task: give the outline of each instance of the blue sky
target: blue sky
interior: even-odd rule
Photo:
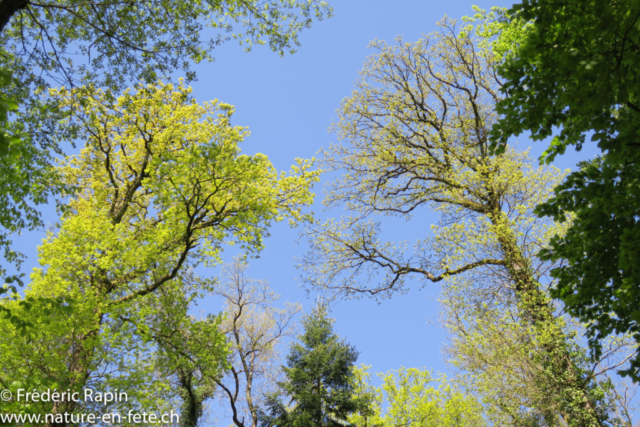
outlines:
[[[231,42],[214,51],[216,61],[211,64],[200,64],[197,69],[199,81],[194,84],[194,94],[200,102],[216,98],[236,106],[235,124],[250,127],[251,135],[244,143],[243,150],[248,153],[262,152],[268,156],[278,169],[288,169],[295,157],[310,158],[321,148],[336,142],[335,135],[328,133],[327,128],[337,116],[336,112],[341,100],[350,94],[366,57],[374,53],[366,48],[373,39],[393,41],[398,35],[411,42],[436,29],[436,22],[446,15],[455,19],[472,13],[472,4],[488,9],[492,6],[512,6],[510,1],[470,1],[466,0],[428,1],[407,0],[381,1],[334,0],[330,2],[334,9],[334,17],[315,25],[300,36],[302,44],[297,53],[282,58],[259,46],[250,53],[244,53]],[[367,299],[343,301],[333,307],[332,315],[336,320],[335,329],[360,351],[360,363],[371,365],[373,370],[379,372],[406,367],[425,367],[440,372],[448,372],[442,349],[446,335],[439,325],[438,286],[434,285],[422,289],[416,280],[411,292],[380,303]],[[306,249],[303,239],[296,243],[300,230],[291,230],[283,223],[274,227],[259,259],[251,260],[248,271],[251,277],[268,280],[275,291],[283,296],[283,300],[300,301],[307,313],[314,303],[313,293],[308,297],[297,280],[301,272],[295,268],[295,257],[303,255]],[[427,235],[430,224],[438,219],[425,209],[411,222],[383,220],[384,234],[408,237]],[[569,153],[558,159],[557,166],[562,168],[573,167],[577,161],[592,156],[592,152]],[[522,149],[532,145],[532,153],[536,158],[545,147],[544,143],[531,144],[524,136],[517,143]],[[313,209],[316,214],[324,216],[321,205],[323,180],[316,188],[317,202]],[[220,306],[210,299],[198,309],[217,311]]]
[[[492,6],[511,6],[509,1],[481,1],[452,0],[444,2],[407,0],[387,1],[359,1],[335,0],[330,2],[334,9],[334,17],[316,24],[301,35],[302,45],[294,55],[279,57],[261,46],[246,54],[231,42],[214,51],[216,61],[211,64],[200,64],[197,69],[199,81],[193,84],[195,95],[200,102],[216,98],[236,106],[234,124],[250,127],[251,135],[243,144],[243,151],[250,153],[261,152],[267,155],[278,169],[288,169],[296,157],[309,158],[337,139],[326,130],[336,116],[341,99],[350,94],[365,58],[374,52],[366,48],[372,39],[391,41],[402,35],[405,41],[413,41],[436,29],[436,22],[446,15],[455,19],[472,13],[472,4],[488,9]],[[438,324],[437,285],[419,291],[417,282],[412,292],[378,304],[372,300],[345,301],[336,305],[332,312],[336,320],[336,329],[361,351],[360,361],[372,365],[375,370],[384,371],[402,366],[425,367],[446,371],[440,349],[444,335]],[[253,277],[268,280],[275,291],[283,295],[283,299],[302,302],[306,312],[313,304],[297,281],[300,272],[295,267],[295,257],[303,255],[306,249],[303,240],[296,242],[300,230],[290,230],[286,224],[278,224],[273,229],[260,258],[250,262],[249,272]],[[409,225],[401,220],[384,220],[385,233],[409,237],[426,234],[430,223],[438,219],[425,209]],[[558,159],[558,167],[570,167],[591,153],[569,153]],[[535,157],[546,147],[544,143],[531,144],[522,136],[517,142],[521,149],[531,145]],[[312,210],[324,217],[320,203],[324,180],[316,186],[317,202]]]
[[[252,135],[243,143],[243,151],[250,153],[261,152],[267,155],[278,169],[288,169],[296,157],[308,158],[337,140],[326,130],[335,117],[341,100],[350,94],[365,58],[374,52],[366,48],[373,39],[392,41],[399,35],[407,41],[415,41],[422,35],[435,30],[437,21],[445,15],[456,18],[473,13],[469,1],[434,2],[409,0],[393,1],[336,1],[330,2],[334,9],[334,16],[303,32],[300,38],[302,45],[295,54],[281,57],[259,46],[247,54],[231,42],[214,51],[216,62],[202,65],[197,69],[199,81],[194,84],[194,94],[200,102],[216,98],[236,106],[235,124],[249,127]],[[335,329],[361,352],[359,362],[371,365],[375,371],[385,371],[402,367],[425,367],[439,371],[447,371],[440,349],[445,336],[438,324],[437,286],[419,291],[417,282],[415,289],[409,293],[378,304],[371,300],[343,301],[333,307],[332,316],[336,318]],[[268,280],[275,291],[283,296],[283,300],[300,301],[307,312],[316,300],[307,296],[297,280],[301,272],[295,268],[295,258],[303,255],[306,250],[303,239],[296,245],[300,230],[290,230],[286,224],[278,224],[272,230],[264,251],[258,259],[250,261],[248,273],[253,277]],[[407,224],[402,221],[385,221],[384,228],[387,233],[410,235],[424,235],[435,216],[426,210],[417,221]],[[316,186],[317,203],[312,210],[323,217],[321,202],[324,180]],[[216,310],[215,302],[198,308]],[[487,8],[497,4],[485,2],[475,4]],[[511,6],[506,1],[497,6]],[[417,222],[423,231],[416,232]]]
[[[265,47],[257,47],[248,54],[231,41],[213,51],[215,62],[198,64],[195,68],[199,80],[193,84],[195,97],[201,102],[216,98],[237,108],[233,124],[250,127],[251,134],[242,147],[247,154],[261,152],[269,156],[276,168],[288,170],[296,157],[309,158],[336,139],[326,130],[334,119],[341,100],[351,93],[355,81],[366,57],[374,52],[367,50],[368,43],[375,39],[391,42],[399,35],[409,42],[435,30],[437,21],[446,15],[455,19],[472,13],[472,4],[488,9],[492,6],[512,6],[510,1],[473,1],[465,0],[431,1],[406,0],[382,1],[333,0],[334,16],[304,31],[300,37],[302,45],[294,55],[278,56]],[[416,281],[411,292],[380,303],[366,299],[339,302],[332,310],[336,330],[361,352],[359,362],[371,365],[374,371],[381,372],[402,367],[424,367],[441,372],[448,372],[442,352],[445,334],[438,324],[438,288],[435,284],[423,289]],[[251,260],[248,272],[251,277],[268,280],[275,291],[283,296],[282,300],[301,302],[306,312],[313,306],[314,297],[308,298],[297,279],[301,272],[295,268],[295,257],[303,255],[306,249],[302,239],[298,245],[299,230],[291,230],[285,223],[274,226],[259,259]],[[422,236],[428,232],[429,224],[438,220],[430,211],[424,209],[411,223],[385,220],[383,224],[387,235]],[[591,152],[568,153],[558,159],[557,166],[565,169],[595,153]],[[42,234],[28,234],[19,243],[30,255],[29,264],[34,265],[34,249]],[[198,311],[217,312],[222,308],[216,300],[208,299],[198,306]],[[517,139],[521,148],[531,145],[535,157],[546,147],[544,143],[531,144],[524,136]],[[321,201],[324,181],[316,187],[317,201]],[[320,202],[312,210],[323,216]],[[224,255],[226,261],[231,261],[232,252]],[[217,269],[208,274],[218,274]]]

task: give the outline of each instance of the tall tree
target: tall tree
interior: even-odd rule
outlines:
[[[300,336],[301,344],[293,345],[287,360],[287,366],[284,370],[286,379],[279,384],[283,394],[290,400],[288,404],[282,401],[284,396],[272,395],[267,403],[269,415],[263,416],[262,426],[291,427],[336,427],[348,425],[349,416],[357,412],[366,412],[369,404],[368,400],[354,394],[354,373],[353,368],[358,356],[354,347],[339,339],[332,327],[333,320],[327,317],[327,308],[320,304],[315,308],[313,313],[303,320],[304,333]]]
[[[236,258],[223,272],[224,277],[214,292],[224,298],[226,316],[220,328],[226,335],[229,343],[228,370],[224,376],[215,379],[220,399],[230,407],[233,423],[238,427],[258,427],[260,410],[264,405],[266,395],[275,391],[276,383],[280,376],[280,352],[286,338],[293,334],[293,319],[301,309],[300,304],[287,304],[282,310],[274,305],[280,296],[270,290],[267,282],[248,278],[246,274],[247,264]]]
[[[494,377],[496,388],[515,397],[517,401],[508,411],[526,408],[548,414],[550,425],[603,426],[608,422],[608,408],[604,401],[606,385],[597,380],[547,293],[547,270],[551,266],[535,256],[547,243],[547,232],[555,226],[532,215],[532,205],[544,201],[558,179],[558,171],[532,168],[525,154],[509,148],[500,158],[490,154],[489,134],[498,117],[495,107],[500,98],[500,85],[491,51],[477,48],[478,40],[471,26],[458,33],[452,21],[444,20],[440,31],[412,44],[399,41],[397,47],[375,42],[378,54],[368,59],[352,96],[343,101],[335,129],[344,144],[332,146],[325,154],[325,168],[342,173],[325,200],[326,205],[346,209],[351,215],[309,228],[311,250],[303,261],[308,284],[350,297],[366,295],[384,298],[403,291],[408,276],[417,275],[427,282],[455,283],[456,279],[472,281],[477,292],[492,284],[489,280],[500,277],[502,305],[526,334],[514,337],[512,344],[529,356],[537,368],[526,372],[515,366]],[[405,249],[406,245],[382,242],[379,236],[380,224],[370,220],[376,214],[411,218],[422,207],[430,207],[441,215],[440,223],[434,226],[433,234],[416,241],[414,253]],[[508,389],[508,385],[531,375],[532,389]],[[550,407],[543,398],[553,395],[556,401]]]
[[[189,2],[170,0],[148,0],[136,2],[103,1],[91,2],[68,1],[0,0],[0,122],[2,129],[0,136],[0,204],[5,207],[0,214],[0,249],[6,262],[19,269],[20,254],[12,250],[10,234],[43,225],[37,206],[68,188],[58,178],[53,163],[53,156],[67,150],[65,145],[78,139],[78,129],[64,121],[56,98],[43,99],[39,94],[51,86],[77,87],[91,85],[117,93],[138,82],[152,83],[177,71],[183,72],[189,80],[196,77],[189,64],[212,59],[212,49],[231,38],[248,48],[256,44],[268,44],[273,51],[282,54],[294,51],[299,44],[298,35],[303,30],[332,12],[323,0],[212,0]],[[5,120],[2,109],[19,105]],[[7,266],[0,264],[0,276]],[[15,276],[9,280],[17,283]]]
[[[556,188],[554,197],[538,208],[538,213],[571,223],[566,233],[555,237],[542,256],[552,260],[565,259],[569,262],[556,268],[552,274],[559,280],[553,295],[561,299],[570,313],[588,324],[589,340],[596,358],[602,353],[602,339],[608,335],[632,333],[640,344],[640,251],[637,243],[640,239],[640,151],[638,145],[640,134],[640,75],[637,65],[640,60],[640,0],[531,0],[514,5],[510,12],[494,22],[503,27],[528,23],[529,27],[514,49],[512,41],[497,39],[496,47],[513,52],[499,68],[505,96],[498,104],[498,111],[502,116],[491,133],[499,152],[509,137],[529,130],[534,140],[554,137],[545,155],[547,162],[573,145],[579,150],[589,137],[602,151],[601,158],[586,163]],[[640,351],[625,374],[640,382]]]
[[[249,254],[262,250],[263,238],[271,222],[288,218],[293,224],[306,218],[301,209],[312,201],[311,184],[317,180],[317,173],[308,170],[310,165],[301,159],[290,174],[277,173],[265,155],[241,155],[239,147],[247,129],[231,125],[232,106],[215,101],[198,105],[187,86],[158,83],[130,90],[115,99],[99,89],[85,88],[52,92],[70,112],[69,120],[78,120],[86,145],[79,155],[68,157],[62,163],[61,174],[69,185],[80,188],[70,199],[60,222],[40,248],[39,259],[43,268],[35,271],[24,298],[1,302],[21,317],[28,317],[35,326],[27,335],[3,319],[0,340],[0,383],[9,387],[37,388],[46,385],[62,390],[89,387],[101,390],[112,388],[138,389],[140,382],[154,383],[161,389],[165,381],[154,376],[154,359],[171,361],[176,369],[164,371],[201,376],[224,366],[224,343],[215,320],[197,322],[187,319],[189,269],[198,265],[218,263],[225,243],[238,244]],[[38,410],[42,413],[81,412],[83,403],[68,400],[27,408],[14,401],[8,404],[23,410]],[[71,301],[72,316],[61,311],[67,308],[65,303],[50,314],[39,306],[58,297]],[[139,408],[153,403],[154,388],[140,387],[150,393],[130,403]],[[149,355],[157,344],[166,349],[155,357]],[[194,292],[204,292],[207,281],[199,283]],[[162,292],[173,296],[161,299]],[[211,337],[198,344],[200,337]]]

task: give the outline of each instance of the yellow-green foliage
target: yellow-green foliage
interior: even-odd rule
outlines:
[[[412,274],[426,283],[442,282],[445,322],[453,336],[449,351],[453,364],[472,374],[470,385],[481,398],[491,417],[498,425],[543,420],[545,425],[602,426],[618,410],[608,405],[609,381],[596,366],[613,364],[600,360],[593,364],[585,356],[574,333],[585,329],[569,326],[547,293],[553,284],[547,274],[555,264],[541,261],[536,254],[548,245],[549,237],[562,232],[560,227],[533,214],[533,207],[547,199],[564,174],[554,167],[535,167],[527,154],[509,146],[499,157],[490,151],[489,133],[498,118],[496,104],[502,96],[491,39],[502,26],[473,28],[470,24],[458,31],[453,20],[444,19],[440,30],[412,44],[399,40],[395,46],[375,41],[376,54],[368,59],[352,94],[342,102],[335,130],[341,142],[323,152],[325,168],[342,174],[330,186],[325,204],[347,211],[343,218],[314,224],[308,230],[311,249],[301,264],[307,272],[306,281],[312,286],[351,297],[363,296],[388,297],[405,290]],[[384,241],[376,216],[398,216],[410,222],[428,208],[440,215],[440,220],[428,231],[418,220],[413,243]]]
[[[356,384],[359,395],[367,398],[372,402],[373,415],[365,415],[359,414],[351,418],[350,422],[360,427],[397,427],[404,426],[427,427],[466,427],[483,426],[487,423],[482,416],[482,406],[474,396],[463,393],[459,388],[442,374],[435,379],[430,371],[413,368],[405,368],[378,375],[383,382],[380,388],[372,387],[368,367],[356,368]]]
[[[197,278],[191,269],[201,263],[216,265],[224,245],[238,243],[248,252],[260,251],[270,222],[288,218],[293,225],[307,218],[300,209],[312,202],[311,186],[318,178],[309,161],[299,160],[290,174],[278,173],[264,154],[242,155],[238,145],[248,133],[245,128],[231,125],[232,106],[215,101],[199,105],[191,96],[190,87],[160,83],[128,90],[117,98],[94,88],[60,89],[51,92],[69,113],[68,120],[78,126],[84,147],[78,155],[61,160],[60,169],[65,180],[77,189],[64,207],[60,224],[49,233],[39,250],[40,269],[34,271],[23,301],[5,301],[13,315],[28,319],[33,326],[27,334],[16,329],[8,320],[0,319],[0,383],[10,388],[56,387],[61,390],[89,387],[99,391],[116,387],[130,393],[129,406],[159,410],[177,396],[168,379],[185,372],[196,377],[193,382],[203,396],[210,392],[208,382],[224,368],[227,348],[216,317],[198,320],[187,315],[191,302],[212,289],[212,281]],[[14,412],[78,411],[80,405],[45,403],[31,407],[5,401],[3,409],[11,405]]]

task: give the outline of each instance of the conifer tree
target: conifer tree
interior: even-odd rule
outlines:
[[[355,347],[340,339],[333,331],[333,320],[327,316],[327,308],[320,303],[312,314],[303,320],[304,333],[300,337],[301,343],[293,346],[287,360],[287,367],[283,367],[286,380],[280,383],[281,392],[269,397],[267,407],[269,415],[263,413],[262,426],[269,427],[341,427],[351,425],[347,421],[350,415],[356,412],[364,413],[368,411],[369,402],[364,397],[357,397],[354,388],[354,372],[353,368],[358,356]],[[289,397],[289,402],[283,403],[284,396]]]

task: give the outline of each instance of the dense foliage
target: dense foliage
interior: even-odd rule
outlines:
[[[65,121],[57,98],[42,98],[42,91],[53,86],[72,88],[88,85],[107,90],[109,94],[119,93],[131,85],[141,82],[152,84],[176,71],[182,71],[188,79],[195,79],[195,73],[189,68],[192,64],[213,59],[212,52],[215,47],[232,38],[248,49],[257,44],[267,44],[278,54],[293,52],[299,44],[297,35],[315,21],[330,15],[332,9],[322,0],[271,0],[266,2],[237,0],[183,2],[171,0],[148,0],[140,2],[104,2],[1,0],[0,5],[0,174],[0,202],[4,208],[0,213],[0,250],[5,260],[14,269],[20,265],[20,255],[11,248],[11,234],[43,225],[37,206],[70,189],[58,176],[52,166],[54,157],[69,151],[69,145],[79,138],[77,126]],[[20,277],[11,275],[7,280],[15,284]],[[0,279],[7,266],[0,263]]]
[[[21,257],[11,247],[10,234],[42,225],[36,206],[57,195],[60,222],[52,226],[39,250],[39,262],[24,293],[15,289],[24,276],[1,273],[8,285],[0,289],[0,387],[17,395],[17,390],[126,391],[129,399],[99,404],[88,399],[26,402],[2,395],[0,414],[163,413],[179,408],[181,427],[205,424],[206,402],[218,397],[236,427],[421,427],[442,426],[587,427],[632,426],[629,395],[613,372],[621,369],[640,381],[640,249],[640,187],[638,69],[640,0],[527,0],[510,10],[480,11],[460,29],[450,18],[439,22],[439,30],[413,43],[372,43],[377,52],[366,61],[353,93],[342,102],[333,128],[341,142],[322,152],[325,170],[337,173],[324,202],[342,217],[321,222],[302,212],[313,200],[312,185],[320,179],[310,161],[297,160],[290,173],[277,172],[264,154],[246,155],[239,149],[248,129],[231,124],[234,108],[216,100],[198,104],[183,80],[173,85],[156,78],[180,69],[194,79],[188,63],[212,59],[211,48],[233,37],[246,46],[266,43],[280,55],[296,47],[298,32],[331,11],[321,0],[144,1],[136,3],[0,0],[0,205],[0,246],[5,260],[19,267]],[[298,304],[276,307],[277,297],[265,282],[246,278],[246,258],[240,257],[223,270],[223,280],[199,276],[195,268],[219,266],[225,248],[236,245],[244,256],[262,252],[271,223],[287,219],[291,225],[306,223],[310,249],[302,262],[308,287],[336,297],[385,299],[408,290],[411,276],[441,285],[442,321],[449,335],[445,354],[459,375],[451,380],[414,367],[380,374],[381,386],[373,386],[367,369],[354,367],[359,353],[336,334],[326,305],[320,304],[302,320],[303,332],[280,368],[279,350],[293,333]],[[566,174],[549,165],[537,165],[508,139],[529,130],[534,140],[554,137],[543,158],[548,163],[571,146],[582,148],[590,136],[603,154]],[[428,230],[419,221],[414,244],[384,241],[380,217],[395,216],[415,222],[427,207],[440,217]],[[224,313],[194,316],[194,305],[209,293],[224,300]],[[79,154],[63,157],[61,147],[72,140],[80,144]],[[582,338],[586,334],[594,351],[590,360]],[[75,425],[57,417],[50,427]]]
[[[595,358],[602,354],[602,339],[608,335],[632,333],[640,344],[640,251],[637,243],[640,239],[640,151],[638,147],[640,131],[640,73],[637,66],[640,61],[640,0],[530,0],[515,5],[508,17],[515,26],[531,23],[514,50],[512,40],[498,41],[499,49],[512,51],[500,68],[505,98],[498,103],[498,112],[503,116],[491,132],[500,152],[510,136],[529,130],[534,141],[554,136],[546,153],[547,162],[564,152],[568,146],[583,147],[589,137],[602,151],[602,158],[584,164],[555,189],[555,196],[538,208],[538,213],[562,222],[572,222],[565,235],[556,236],[542,253],[543,258],[569,261],[552,272],[558,281],[553,294],[564,302],[569,312],[589,324],[588,333]],[[640,381],[640,352],[625,373]]]
[[[382,385],[378,387],[372,386],[369,371],[365,367],[356,369],[358,394],[372,401],[372,411],[353,415],[350,420],[357,427],[399,427],[403,426],[426,427],[479,427],[487,425],[487,421],[483,418],[482,406],[475,396],[462,392],[458,385],[449,380],[442,374],[435,379],[430,371],[413,368],[405,368],[378,375],[382,380]]]
[[[191,89],[183,85],[160,84],[137,87],[114,99],[94,88],[51,91],[70,112],[69,119],[80,123],[85,146],[81,153],[64,159],[59,171],[68,185],[78,188],[64,210],[60,226],[51,231],[39,251],[40,269],[35,271],[23,298],[16,295],[2,304],[15,316],[26,319],[34,326],[26,332],[2,318],[0,342],[0,383],[14,392],[17,388],[90,389],[100,391],[115,389],[131,391],[128,402],[97,408],[94,412],[113,410],[160,411],[176,399],[183,402],[184,413],[195,425],[205,399],[212,394],[214,382],[227,366],[227,345],[217,315],[198,320],[188,314],[193,301],[212,289],[212,281],[197,278],[191,269],[201,264],[216,265],[226,244],[237,244],[249,253],[260,251],[270,223],[288,218],[294,223],[305,219],[300,209],[312,201],[311,184],[317,180],[317,173],[308,171],[309,164],[301,160],[290,175],[277,173],[265,155],[241,155],[239,146],[247,129],[231,125],[232,106],[215,101],[199,105],[191,96]],[[91,402],[62,401],[28,405],[14,400],[2,405],[10,413],[75,413],[91,410]],[[62,298],[66,304],[51,303]]]

